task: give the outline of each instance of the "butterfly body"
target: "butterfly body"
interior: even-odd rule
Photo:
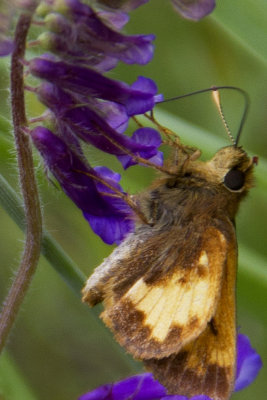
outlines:
[[[161,177],[146,191],[134,197],[147,222],[137,219],[135,232],[131,233],[113,253],[96,269],[83,290],[84,300],[92,306],[103,301],[105,309],[101,316],[109,328],[113,331],[118,342],[137,358],[143,360],[146,366],[167,389],[169,393],[189,396],[204,394],[216,400],[227,400],[234,387],[236,351],[235,289],[237,259],[237,250],[234,220],[240,202],[252,185],[252,161],[240,147],[228,146],[218,151],[210,161],[204,162],[198,160],[199,153],[181,145],[178,148],[177,162],[172,165],[170,175],[166,174]]]

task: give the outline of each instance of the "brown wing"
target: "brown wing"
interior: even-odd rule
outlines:
[[[224,272],[221,293],[216,312],[204,331],[198,338],[185,346],[179,353],[160,360],[156,359],[145,360],[145,365],[167,389],[169,393],[184,395],[189,397],[202,394],[210,397],[215,400],[225,400],[229,398],[233,390],[234,386],[236,358],[236,333],[235,310],[235,287],[237,258],[235,241],[233,238],[233,244],[231,248],[228,252],[226,268]]]
[[[92,304],[104,300],[105,311],[100,315],[114,333],[118,342],[137,358],[145,359],[150,358],[162,358],[178,352],[183,346],[197,337],[203,331],[214,314],[220,294],[222,278],[226,256],[227,243],[225,238],[220,231],[213,227],[199,227],[200,231],[189,227],[183,232],[174,227],[165,232],[144,238],[142,234],[133,236],[115,251],[114,255],[104,262],[89,279],[84,290],[84,300]],[[184,238],[179,243],[179,237]],[[187,236],[186,246],[184,240]]]

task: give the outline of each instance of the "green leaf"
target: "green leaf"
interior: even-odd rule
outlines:
[[[243,46],[245,46],[253,56],[260,58],[263,62],[267,62],[267,14],[267,4],[266,0],[234,0],[224,0],[217,3],[217,7],[211,17],[213,19],[227,31],[233,38],[236,41]]]
[[[32,391],[28,386],[24,378],[12,359],[9,354],[5,351],[1,356],[0,361],[0,399],[9,400],[36,400],[37,398]]]
[[[267,288],[267,270],[266,266],[267,262],[262,256],[251,249],[240,245],[239,248],[239,263],[241,267],[239,270],[240,274],[245,276],[249,281],[253,280],[256,281],[257,285]]]
[[[86,279],[84,275],[64,251],[56,242],[48,232],[44,232],[42,244],[42,253],[70,287],[71,287],[78,296],[80,296],[80,291]],[[20,198],[16,193],[9,185],[7,181],[0,175],[0,201],[3,207],[20,228],[24,231],[25,222],[23,209]]]
[[[80,299],[81,296],[81,290],[84,285],[86,278],[82,271],[81,271],[55,240],[48,232],[44,231],[42,243],[42,253],[46,258],[54,269],[59,273],[61,277]],[[25,220],[23,210],[20,198],[4,178],[0,174],[0,202],[6,211],[22,230],[24,230]],[[98,317],[99,310],[97,307],[90,310],[95,319],[96,325],[103,331],[107,341],[109,341],[111,347],[115,347],[118,353],[124,361],[129,370],[136,373],[139,369],[138,364],[130,357],[125,354],[121,347],[115,343],[110,334],[106,329]]]

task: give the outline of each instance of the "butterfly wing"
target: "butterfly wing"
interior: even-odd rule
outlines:
[[[120,246],[115,251],[96,271],[89,279],[84,290],[84,300],[92,304],[104,300],[105,309],[101,316],[108,326],[113,331],[118,342],[137,358],[146,359],[167,357],[174,353],[178,353],[180,349],[197,337],[204,331],[208,323],[214,315],[221,292],[221,283],[225,268],[227,249],[227,240],[220,230],[208,224],[198,224],[198,230],[194,224],[184,227],[168,226],[166,232],[147,232],[148,228],[144,227],[133,235]],[[185,250],[184,241],[187,237],[187,244]]]
[[[189,397],[203,394],[215,400],[225,400],[229,398],[234,388],[236,357],[236,332],[235,309],[235,286],[236,274],[237,254],[235,242],[235,238],[233,238],[231,249],[228,248],[226,265],[223,274],[221,294],[216,311],[213,317],[199,337],[188,344],[178,353],[162,359],[153,359],[145,360],[145,365],[167,389],[169,393],[184,395]]]

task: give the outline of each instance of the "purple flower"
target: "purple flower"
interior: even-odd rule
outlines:
[[[98,388],[81,396],[78,400],[129,400],[127,399],[136,400],[153,400],[162,398],[166,395],[166,391],[164,387],[156,381],[150,373],[143,374],[131,377],[113,384],[108,384],[101,386]]]
[[[131,138],[118,132],[109,125],[103,117],[104,105],[102,102],[101,115],[96,111],[95,105],[86,104],[79,106],[71,95],[63,91],[54,85],[48,84],[44,84],[39,87],[38,92],[40,100],[48,106],[53,111],[59,132],[63,136],[67,130],[84,141],[107,153],[117,156],[125,168],[137,163],[133,157],[138,156],[148,160],[160,154],[157,150],[161,143],[161,138],[158,132],[151,128],[141,128],[134,132]],[[117,114],[113,118],[109,107],[111,124],[116,124],[122,122]]]
[[[212,12],[215,6],[215,0],[172,0],[172,3],[174,7],[184,18],[191,19],[197,21],[206,16]]]
[[[142,114],[147,111],[152,109],[155,103],[155,96],[157,92],[157,88],[155,84],[151,79],[140,77],[131,87],[124,83],[107,78],[100,73],[92,69],[78,66],[60,61],[53,61],[47,57],[33,58],[29,64],[29,72],[35,76],[50,82],[63,89],[70,91],[71,93],[85,96],[84,101],[88,98],[96,98],[111,101],[123,105],[128,115]]]
[[[126,12],[145,2],[145,0],[136,0],[125,3],[123,8],[109,9],[108,4],[101,10],[101,3],[96,2],[92,7],[78,0],[49,0],[41,2],[36,13],[43,19],[46,30],[36,41],[50,52],[28,61],[28,73],[42,80],[41,84],[33,90],[41,101],[48,109],[46,115],[56,135],[44,128],[37,127],[32,133],[32,139],[44,159],[46,165],[59,182],[65,192],[82,211],[94,231],[108,244],[120,242],[133,228],[132,210],[123,200],[125,196],[119,184],[120,176],[103,167],[92,169],[85,159],[82,149],[83,142],[117,157],[125,169],[137,163],[144,165],[149,161],[161,166],[163,162],[163,155],[158,149],[162,141],[159,133],[153,128],[139,128],[129,136],[124,134],[130,117],[150,111],[161,98],[157,93],[157,88],[154,82],[148,78],[140,77],[131,85],[106,77],[103,73],[115,67],[118,61],[130,64],[146,64],[152,57],[154,35],[123,35],[120,30],[128,20]]]
[[[156,381],[150,373],[146,373],[135,376],[126,379],[113,384],[107,384],[100,387],[79,397],[79,400],[125,400],[129,399],[134,400],[154,400],[158,399],[163,400],[213,400],[206,396],[201,394],[190,398],[182,395],[168,395],[165,388],[160,383]],[[237,346],[237,365],[236,384],[235,391],[243,389],[251,383],[256,377],[262,365],[260,357],[251,346],[248,338],[244,335],[238,333]]]
[[[262,367],[262,362],[260,357],[257,353],[252,347],[248,337],[242,334],[238,334],[237,351],[238,355],[237,360],[237,366],[235,387],[235,391],[241,390],[249,385],[254,381]]]
[[[102,183],[96,181],[96,189],[105,201],[104,207],[109,207],[104,210],[101,208],[100,213],[97,208],[90,205],[89,212],[83,210],[83,214],[89,223],[93,231],[102,238],[103,241],[108,244],[119,243],[128,233],[134,229],[134,217],[132,211],[126,203],[119,198],[112,197],[112,202],[107,200],[109,199],[108,194],[114,194],[114,191]],[[121,174],[115,173],[106,167],[95,167],[94,169],[95,175],[122,193],[122,189],[119,183]],[[90,192],[86,195],[91,197]]]
[[[99,235],[106,244],[119,243],[134,226],[132,210],[120,197],[115,197],[118,193],[123,194],[122,190],[119,184],[120,175],[115,173],[104,167],[99,167],[93,168],[83,159],[82,154],[78,154],[70,149],[63,140],[44,127],[36,127],[31,133],[32,140],[44,159],[46,167],[51,171],[60,184],[63,190],[82,211],[95,233]],[[106,182],[109,186],[103,185],[102,181]]]
[[[47,15],[41,14],[45,17],[46,27],[52,32],[47,32],[39,37],[40,42],[45,49],[59,54],[63,58],[69,60],[75,58],[75,62],[85,63],[89,65],[95,64],[96,68],[99,61],[103,60],[103,58],[109,57],[130,64],[136,63],[141,64],[145,64],[149,62],[153,55],[153,47],[152,42],[156,37],[153,35],[134,35],[128,36],[120,33],[119,30],[127,18],[120,13],[119,21],[114,19],[114,14],[98,12],[91,7],[77,0],[64,0],[60,2],[52,2],[52,6]]]

